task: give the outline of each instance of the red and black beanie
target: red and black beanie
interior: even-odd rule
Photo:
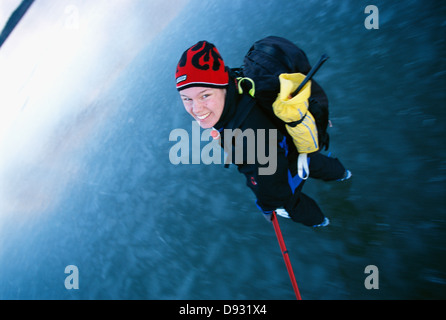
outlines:
[[[212,44],[206,41],[201,41],[196,44],[184,52],[177,66],[175,75],[176,79],[176,86],[178,91],[194,86],[201,86],[208,87],[223,88],[227,86],[229,81],[228,71],[226,69],[222,58],[216,47]]]

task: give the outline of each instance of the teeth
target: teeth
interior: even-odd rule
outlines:
[[[211,114],[209,113],[206,114],[202,116],[200,116],[196,115],[196,117],[200,120],[202,120],[206,118]]]

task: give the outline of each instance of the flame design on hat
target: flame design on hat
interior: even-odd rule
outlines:
[[[222,88],[228,85],[229,80],[229,76],[220,53],[214,45],[206,41],[201,41],[196,44],[184,52],[177,66],[176,73],[176,86],[178,90],[186,89],[187,87],[198,86]]]

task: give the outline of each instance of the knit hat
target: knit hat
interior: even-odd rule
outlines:
[[[196,44],[184,52],[177,66],[175,77],[176,77],[176,86],[178,91],[194,86],[199,86],[219,88],[223,88],[227,86],[229,81],[228,71],[226,69],[222,58],[216,47],[212,44],[206,41],[201,41]]]

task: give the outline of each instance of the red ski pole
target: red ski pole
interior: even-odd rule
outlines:
[[[285,244],[280,228],[275,211],[273,211],[272,217],[272,221],[282,254],[290,277],[291,281],[297,300],[302,300],[300,294],[294,274],[287,250]]]

